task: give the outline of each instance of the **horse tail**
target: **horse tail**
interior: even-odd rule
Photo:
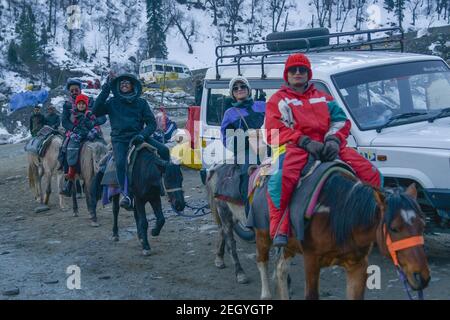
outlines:
[[[28,176],[29,186],[30,188],[34,188],[35,186],[35,181],[34,176],[35,171],[33,165],[30,163],[28,166]]]

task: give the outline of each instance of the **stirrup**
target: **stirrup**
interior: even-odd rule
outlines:
[[[273,241],[273,246],[278,247],[285,247],[287,245],[288,241],[288,237],[287,235],[279,234],[280,235],[276,235]]]
[[[118,205],[128,211],[132,211],[133,210],[133,206],[132,199],[128,196],[123,196],[123,197]]]

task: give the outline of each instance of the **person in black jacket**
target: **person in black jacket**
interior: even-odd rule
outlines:
[[[40,105],[36,105],[33,110],[33,114],[31,115],[29,123],[29,127],[32,137],[35,137],[40,130],[46,125],[46,121],[45,117],[41,112],[41,107]]]
[[[61,120],[60,121],[60,116],[56,113],[56,109],[54,105],[49,105],[47,109],[46,124],[56,130],[59,128]]]
[[[146,141],[157,149],[161,158],[170,162],[170,153],[168,148],[151,137],[156,128],[156,121],[154,116],[147,101],[140,97],[142,92],[142,86],[139,80],[133,74],[122,74],[117,77],[111,72],[106,82],[103,86],[100,94],[96,100],[92,111],[95,116],[103,116],[108,114],[111,126],[111,139],[116,167],[117,177],[122,191],[123,197],[120,202],[120,206],[128,210],[132,210],[132,197],[126,187],[126,160],[127,154],[130,144],[138,145]],[[114,96],[108,99],[111,90]]]

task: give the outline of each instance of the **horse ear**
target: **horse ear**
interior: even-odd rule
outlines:
[[[376,191],[375,192],[375,199],[379,208],[384,212],[386,207],[386,203],[385,201],[386,197],[384,193],[378,190]]]
[[[414,199],[417,199],[417,194],[418,194],[417,190],[416,185],[415,183],[412,183],[407,189],[405,192],[406,194],[410,196]]]

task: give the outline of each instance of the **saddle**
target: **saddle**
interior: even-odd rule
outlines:
[[[353,169],[345,163],[339,160],[322,163],[318,161],[310,163],[306,166],[298,183],[292,195],[292,199],[297,199],[291,202],[289,206],[291,227],[292,227],[298,241],[304,241],[304,232],[307,227],[309,222],[317,208],[318,200],[321,191],[325,183],[330,176],[336,173],[343,173],[351,176],[355,176]],[[267,229],[269,228],[269,216],[268,212],[258,212],[258,215],[254,214],[253,210],[250,210],[247,226],[252,227]],[[250,180],[254,181],[252,195],[258,187],[263,187],[267,181],[267,172],[270,172],[270,168],[263,169],[256,171],[252,174],[256,176]]]
[[[40,157],[43,157],[54,136],[59,135],[59,132],[55,130],[49,126],[44,126],[38,133],[37,135],[28,142],[24,148],[27,152],[35,154]]]
[[[221,200],[228,202],[234,203],[240,205],[244,205],[240,192],[239,188],[240,182],[240,178],[241,170],[239,165],[235,164],[220,164],[210,169],[211,173],[210,178],[213,174],[217,174],[217,184],[214,191],[214,197]]]

